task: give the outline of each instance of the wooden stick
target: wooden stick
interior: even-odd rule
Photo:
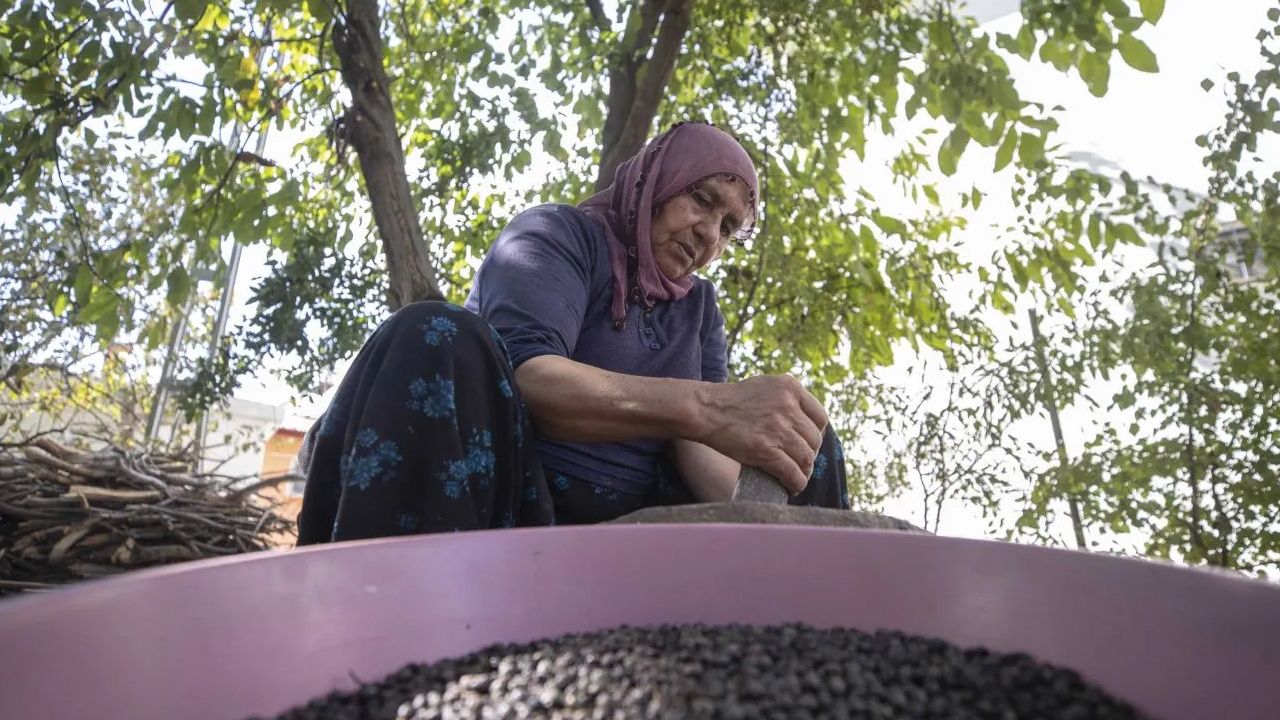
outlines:
[[[116,502],[130,503],[135,502],[147,502],[161,499],[164,496],[160,492],[152,490],[115,490],[87,485],[72,485],[62,497],[70,497],[78,495],[89,501]]]

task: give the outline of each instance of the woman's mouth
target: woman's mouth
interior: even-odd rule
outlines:
[[[690,264],[696,263],[696,253],[689,246],[682,242],[678,241],[675,243],[686,256]]]

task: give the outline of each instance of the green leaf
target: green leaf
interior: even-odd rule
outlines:
[[[1007,132],[1003,141],[997,151],[995,157],[994,171],[999,172],[1011,162],[1018,139],[1018,134],[1016,130],[1011,127]]]
[[[166,301],[169,306],[175,308],[185,302],[190,293],[191,287],[191,282],[186,270],[181,266],[171,271],[166,278],[167,291],[166,296]]]
[[[1116,28],[1124,32],[1133,32],[1141,28],[1144,23],[1141,17],[1124,17],[1122,18],[1116,18],[1113,23]]]
[[[41,73],[22,84],[22,96],[29,103],[33,105],[41,105],[55,92],[57,84],[55,78],[49,74]]]
[[[332,16],[331,6],[334,0],[306,0],[306,6],[311,15],[323,24],[328,22]]]
[[[957,168],[958,160],[970,140],[970,134],[960,127],[956,127],[941,144],[938,157],[939,168],[945,175],[950,176],[954,174]]]
[[[1070,68],[1072,64],[1072,56],[1068,45],[1064,42],[1055,38],[1050,38],[1041,47],[1039,55],[1040,59],[1050,63],[1058,70],[1064,72]]]
[[[98,342],[104,344],[110,342],[117,335],[121,322],[121,318],[119,313],[113,312],[105,312],[98,320],[95,325],[95,337]]]
[[[81,263],[78,267],[73,281],[72,288],[76,304],[82,306],[88,302],[93,284],[94,278],[88,263]]]
[[[158,320],[148,325],[142,335],[142,338],[148,351],[153,351],[157,349],[164,340],[166,326],[162,320]]]
[[[1110,66],[1106,56],[1099,53],[1092,53],[1086,52],[1081,55],[1077,67],[1089,90],[1095,97],[1101,97],[1105,95],[1108,89]]]
[[[1134,227],[1126,223],[1117,223],[1112,228],[1118,240],[1124,244],[1133,245],[1140,245],[1142,241],[1139,235]]]
[[[185,22],[194,22],[199,20],[203,16],[209,0],[174,0],[174,10],[178,19]]]
[[[69,304],[69,297],[66,292],[59,291],[55,297],[51,307],[54,316],[59,317],[63,316]]]
[[[1024,133],[1021,137],[1018,149],[1019,160],[1024,167],[1032,168],[1044,160],[1044,145],[1045,141],[1042,135],[1031,133]]]
[[[1140,71],[1154,73],[1159,71],[1155,55],[1143,41],[1127,33],[1120,36],[1117,46],[1121,56],[1128,65]]]
[[[873,214],[873,220],[878,227],[887,234],[892,234],[905,235],[907,231],[906,227],[901,221],[896,218],[878,213]]]
[[[1124,0],[1104,0],[1104,5],[1109,13],[1115,17],[1119,18],[1128,17],[1130,13],[1129,8]]]
[[[1035,49],[1036,43],[1035,33],[1029,25],[1023,24],[1020,29],[1016,39],[1019,56],[1026,60],[1030,60]]]
[[[1159,21],[1164,11],[1165,0],[1138,0],[1143,18],[1148,22],[1154,24]]]
[[[119,299],[115,292],[103,285],[93,287],[87,302],[78,313],[77,318],[84,322],[98,324],[106,315],[114,315]]]
[[[1102,236],[1103,230],[1099,217],[1095,214],[1091,214],[1087,226],[1087,237],[1091,246],[1095,251],[1099,248],[1102,242]]]

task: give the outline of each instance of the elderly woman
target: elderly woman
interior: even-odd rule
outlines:
[[[299,461],[307,481],[299,524],[299,544],[404,534],[607,521],[645,506],[729,500],[742,462],[762,469],[781,480],[795,504],[848,508],[842,454],[822,406],[790,376],[764,376],[729,383],[724,325],[712,284],[694,274],[716,260],[756,215],[757,175],[748,154],[731,136],[706,123],[681,123],[660,135],[618,169],[612,186],[578,206],[544,205],[519,214],[500,235],[479,269],[465,309],[444,302],[417,302],[394,313],[368,340],[321,419],[309,432]]]

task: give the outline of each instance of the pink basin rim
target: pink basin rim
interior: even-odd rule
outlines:
[[[1024,651],[1075,670],[1160,718],[1275,718],[1280,692],[1280,589],[1265,583],[1155,563],[1010,544],[867,530],[741,525],[649,525],[540,528],[368,541],[172,566],[0,603],[0,718],[233,718],[274,713],[336,688],[352,688],[351,675],[373,680],[409,661],[431,661],[489,645],[612,627],[686,622],[766,624],[799,621],[826,627],[891,628],[1004,651]]]

